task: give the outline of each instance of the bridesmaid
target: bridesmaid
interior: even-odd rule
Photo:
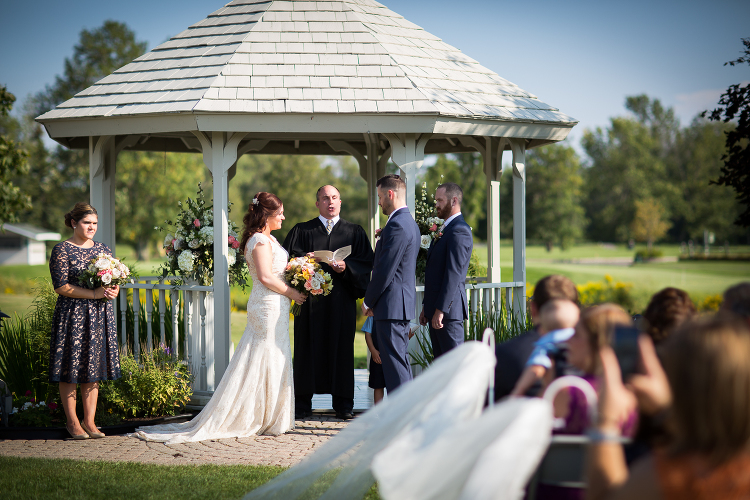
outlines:
[[[56,245],[52,251],[49,264],[54,290],[59,295],[56,304],[51,335],[49,379],[51,383],[58,382],[61,399],[67,422],[66,427],[73,439],[104,438],[104,434],[98,431],[95,421],[99,381],[120,378],[120,367],[116,323],[112,301],[119,293],[119,286],[89,289],[79,286],[77,277],[88,265],[92,258],[102,253],[113,254],[107,246],[92,239],[97,232],[98,217],[95,207],[79,201],[65,216],[65,224],[73,230],[72,237]],[[76,412],[76,384],[80,384],[83,403],[83,421],[79,422]]]

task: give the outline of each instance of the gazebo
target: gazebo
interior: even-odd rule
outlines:
[[[208,360],[206,389],[211,390],[221,377],[229,361],[229,295],[227,253],[227,189],[243,154],[352,155],[359,163],[360,175],[367,181],[371,239],[379,223],[375,184],[391,158],[407,180],[407,203],[414,212],[416,177],[426,154],[477,151],[483,156],[488,194],[488,274],[484,291],[506,289],[519,316],[525,310],[525,150],[564,139],[577,122],[374,0],[235,0],[38,118],[52,139],[69,148],[89,150],[91,202],[100,213],[99,239],[114,249],[116,162],[122,150],[200,152],[213,178],[215,236],[214,339],[203,339],[214,360]],[[513,283],[500,283],[499,185],[502,153],[512,151],[513,199]]]

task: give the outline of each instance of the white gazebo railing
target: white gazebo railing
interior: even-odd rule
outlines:
[[[174,357],[186,362],[191,373],[195,376],[193,387],[195,392],[212,392],[216,384],[214,373],[214,306],[213,287],[193,284],[174,285],[170,283],[180,279],[173,276],[162,279],[156,276],[138,277],[136,283],[123,285],[116,303],[116,310],[121,346],[138,358],[143,350],[153,350],[161,342],[171,349]],[[145,327],[140,324],[145,321]],[[133,336],[129,338],[131,331]]]

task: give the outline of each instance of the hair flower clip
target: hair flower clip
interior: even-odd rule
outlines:
[[[253,198],[252,200],[252,204],[254,205],[258,205],[259,201],[258,202],[258,198]]]

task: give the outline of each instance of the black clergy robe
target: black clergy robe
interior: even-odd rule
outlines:
[[[293,369],[297,411],[309,409],[311,394],[333,394],[334,411],[352,411],[354,390],[354,376],[353,345],[356,327],[356,300],[363,297],[369,283],[374,254],[365,230],[360,226],[340,218],[329,235],[318,217],[295,225],[286,237],[283,245],[291,257],[298,257],[317,250],[335,250],[351,244],[351,254],[345,259],[346,269],[343,273],[336,273],[326,262],[321,262],[321,267],[332,276],[333,288],[328,296],[309,297],[302,306],[300,315],[294,318],[294,358]]]

